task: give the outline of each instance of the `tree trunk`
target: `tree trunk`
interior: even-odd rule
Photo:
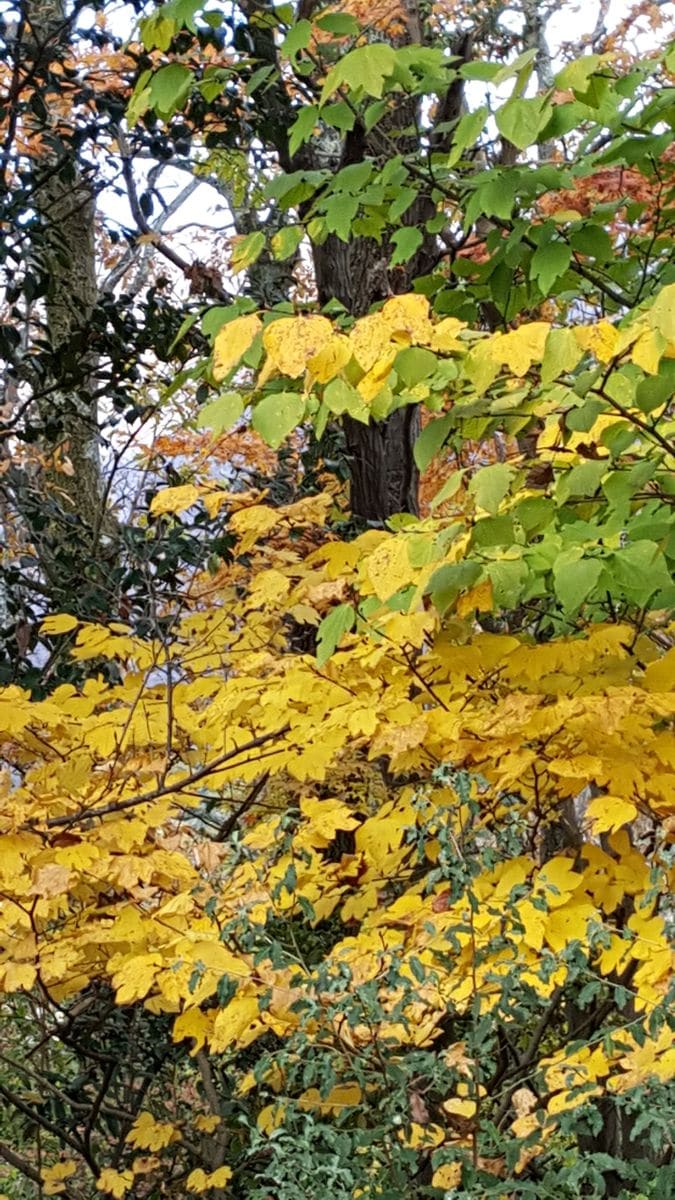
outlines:
[[[66,588],[86,576],[100,531],[111,526],[102,509],[105,503],[99,449],[99,418],[94,375],[96,364],[91,345],[90,323],[98,297],[95,249],[95,204],[92,189],[78,161],[74,122],[60,114],[55,125],[49,113],[33,124],[50,148],[44,159],[44,173],[35,190],[35,207],[41,218],[42,233],[38,249],[48,271],[49,284],[45,300],[47,336],[52,356],[47,375],[40,380],[38,409],[43,432],[42,449],[47,462],[39,483],[50,517],[36,543],[47,577]],[[26,6],[31,36],[24,50],[42,73],[69,50],[71,31],[62,0],[33,0]],[[68,564],[69,580],[59,578],[61,561]],[[61,553],[67,541],[68,551],[64,558]]]

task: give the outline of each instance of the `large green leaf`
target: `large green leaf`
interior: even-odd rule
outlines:
[[[253,427],[271,448],[277,449],[302,420],[305,412],[305,401],[295,393],[277,393],[263,398],[255,407],[252,420]]]

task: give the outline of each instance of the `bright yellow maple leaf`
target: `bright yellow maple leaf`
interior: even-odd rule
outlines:
[[[158,1122],[150,1112],[144,1111],[139,1114],[125,1140],[131,1145],[139,1149],[146,1149],[154,1151],[162,1149],[181,1138],[180,1131],[171,1123]]]
[[[43,1168],[41,1172],[42,1188],[45,1195],[58,1195],[66,1191],[66,1180],[70,1178],[76,1173],[77,1167],[76,1163],[71,1160],[58,1162],[51,1167]]]
[[[129,1189],[133,1186],[134,1178],[132,1171],[128,1170],[120,1172],[111,1168],[103,1168],[97,1179],[96,1184],[97,1190],[104,1192],[113,1196],[115,1200],[121,1200]]]
[[[227,1166],[222,1166],[207,1174],[202,1168],[194,1169],[188,1176],[186,1183],[187,1190],[192,1193],[200,1194],[212,1188],[224,1188],[232,1177],[232,1169]]]

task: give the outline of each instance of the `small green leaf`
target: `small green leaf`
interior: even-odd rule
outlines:
[[[553,572],[555,593],[566,613],[576,612],[592,592],[598,583],[603,569],[603,563],[598,559],[580,559],[576,561],[565,561],[554,565]]]
[[[309,46],[312,35],[312,25],[310,21],[306,20],[300,20],[297,24],[293,25],[286,36],[281,47],[282,53],[293,59],[300,51],[305,49]]]
[[[301,145],[305,143],[313,134],[318,122],[318,110],[313,106],[306,106],[301,109],[297,118],[289,130],[289,151],[291,155],[295,154]]]
[[[530,268],[530,278],[536,281],[543,295],[548,295],[554,283],[567,269],[571,260],[571,249],[566,243],[557,240],[538,247],[533,256]]]
[[[540,97],[523,99],[517,98],[510,100],[497,111],[495,118],[499,132],[521,151],[525,149],[536,142],[539,133],[547,123],[553,111],[553,107]]]
[[[370,413],[359,392],[344,380],[339,378],[335,378],[329,382],[324,391],[323,402],[329,411],[337,416],[347,414],[365,424],[369,423]]]
[[[453,472],[451,474],[436,494],[432,498],[429,506],[432,511],[436,509],[441,503],[455,495],[461,485],[465,473],[465,469],[461,469]]]
[[[265,246],[265,235],[262,231],[258,230],[237,240],[233,246],[231,258],[231,268],[235,273],[239,273],[253,264],[261,254]]]
[[[453,418],[450,413],[442,417],[430,422],[423,429],[416,440],[413,453],[418,470],[424,471],[443,444],[452,425]]]
[[[562,375],[573,371],[583,356],[583,349],[579,344],[573,330],[569,328],[551,329],[547,337],[541,372],[542,385],[547,386]]]
[[[349,604],[340,604],[335,608],[321,621],[317,631],[317,643],[316,660],[319,667],[323,666],[336,650],[339,642],[344,634],[351,631],[355,623],[356,615],[354,610]]]
[[[295,253],[304,236],[304,230],[302,226],[284,226],[271,238],[271,245],[273,253],[275,259],[282,261],[292,257]]]
[[[244,403],[240,394],[231,392],[225,392],[200,410],[197,420],[197,427],[211,430],[216,435],[232,427],[241,416],[244,410]]]
[[[587,91],[590,78],[597,70],[602,61],[602,57],[597,53],[577,58],[562,69],[556,76],[556,86],[562,90],[570,89],[579,95]]]
[[[470,482],[468,488],[469,493],[474,496],[477,506],[493,516],[497,514],[500,504],[509,491],[514,474],[514,468],[504,463],[497,463],[479,469]]]
[[[327,32],[335,34],[340,37],[349,36],[354,36],[359,33],[360,27],[354,17],[347,13],[328,13],[317,18],[316,25],[321,29]]]
[[[305,403],[301,397],[293,393],[276,393],[263,398],[256,406],[253,413],[252,426],[272,449],[277,449],[302,420],[305,412]]]
[[[434,374],[438,366],[438,359],[431,351],[417,347],[408,347],[398,353],[394,363],[394,368],[399,378],[406,387],[411,388],[415,387],[418,383]]]
[[[390,240],[395,249],[390,259],[390,266],[408,262],[420,247],[423,241],[423,235],[417,227],[405,226],[395,231]]]
[[[353,49],[330,71],[324,83],[320,101],[321,105],[342,85],[346,84],[351,91],[367,94],[379,100],[383,95],[385,78],[391,76],[396,66],[396,53],[389,43],[373,43]]]
[[[152,105],[160,117],[167,118],[181,108],[190,91],[193,79],[193,74],[187,67],[179,64],[174,63],[159,69],[153,76],[150,82],[150,95]]]
[[[322,119],[329,125],[342,131],[350,131],[354,128],[355,122],[355,114],[352,108],[344,101],[340,101],[334,104],[326,105],[322,110]]]

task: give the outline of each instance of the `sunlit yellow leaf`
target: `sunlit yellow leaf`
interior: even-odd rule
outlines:
[[[134,1177],[130,1170],[119,1172],[111,1168],[103,1168],[97,1179],[96,1184],[97,1190],[113,1196],[115,1200],[121,1200],[132,1185],[133,1187]]]
[[[44,618],[40,627],[41,633],[48,635],[57,635],[69,632],[78,626],[78,619],[70,614],[57,614]]]
[[[241,359],[249,348],[262,327],[262,323],[256,314],[249,314],[237,318],[221,327],[214,341],[212,374],[216,382],[220,382]]]
[[[279,373],[294,378],[302,374],[311,359],[318,355],[322,348],[332,341],[334,336],[330,321],[320,316],[281,318],[267,325],[263,334],[263,344],[270,364]]]
[[[41,1176],[43,1185],[42,1189],[45,1195],[57,1195],[66,1191],[66,1185],[65,1181],[71,1177],[76,1173],[77,1167],[75,1162],[69,1160],[56,1163],[50,1167],[42,1169]]]

